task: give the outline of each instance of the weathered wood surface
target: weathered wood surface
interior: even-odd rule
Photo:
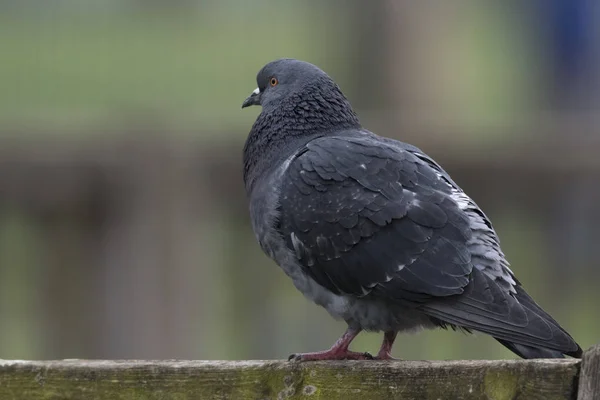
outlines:
[[[577,400],[596,400],[600,399],[600,345],[596,345],[585,352],[583,357],[579,380],[578,396]]]
[[[283,361],[100,361],[74,360],[52,361],[0,361],[0,399],[24,400],[51,399],[179,399],[347,399],[536,399],[551,400],[576,399],[580,360],[561,360],[457,361],[396,361],[392,362],[356,361],[298,363]]]

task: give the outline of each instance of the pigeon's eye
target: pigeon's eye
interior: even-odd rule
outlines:
[[[273,77],[271,77],[270,82],[270,86],[274,87],[275,86],[279,83],[278,82],[277,78]]]

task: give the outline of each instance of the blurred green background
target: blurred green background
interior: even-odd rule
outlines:
[[[255,74],[265,63],[280,57],[298,58],[318,64],[337,81],[356,108],[364,125],[377,133],[413,143],[438,160],[491,217],[513,269],[532,296],[586,348],[600,341],[597,244],[600,240],[600,128],[600,7],[587,0],[509,1],[366,1],[118,0],[0,0],[0,358],[164,358],[209,359],[286,358],[290,353],[328,348],[345,328],[345,323],[333,321],[325,311],[306,301],[276,265],[261,253],[250,228],[241,174],[241,148],[259,109],[240,110],[241,102],[256,87]],[[393,355],[407,359],[510,358],[514,355],[485,335],[468,336],[457,332],[435,331],[398,337]],[[352,346],[375,353],[382,337],[376,334],[362,334]]]

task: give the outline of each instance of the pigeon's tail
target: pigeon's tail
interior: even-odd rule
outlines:
[[[562,352],[545,348],[527,346],[507,341],[500,339],[495,339],[499,342],[513,352],[521,357],[526,359],[549,358],[565,358]],[[577,357],[581,357],[581,354],[573,356]]]
[[[580,358],[582,354],[581,348],[569,334],[526,293],[522,287],[515,285],[516,293],[508,293],[497,285],[495,281],[484,273],[474,268],[471,281],[462,294],[433,302],[423,305],[423,311],[432,317],[445,323],[489,334],[513,352],[524,358],[561,358],[565,355]]]
[[[566,331],[527,294],[522,288],[518,288],[516,298],[519,302],[522,305],[527,309],[528,313],[541,318],[544,323],[558,330],[553,335],[562,337],[560,341],[565,338],[569,339],[572,350],[523,345],[499,338],[495,338],[499,342],[519,356],[526,359],[541,358],[564,358],[564,355],[567,355],[578,358],[582,358],[582,349]]]

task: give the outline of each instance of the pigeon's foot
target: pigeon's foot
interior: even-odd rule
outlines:
[[[389,331],[384,333],[384,338],[382,344],[378,353],[375,359],[378,360],[399,360],[391,356],[391,350],[397,334],[398,333],[393,331]]]
[[[330,360],[372,360],[375,358],[369,353],[365,352],[365,353],[349,351],[350,350],[334,349],[333,348],[325,351],[293,354],[289,356],[288,361],[307,361]]]
[[[288,360],[293,361],[305,361],[328,360],[371,360],[374,358],[368,353],[353,352],[348,350],[349,346],[352,341],[359,333],[362,329],[349,326],[345,333],[343,334],[329,350],[307,353],[303,353],[293,354],[289,356]]]

